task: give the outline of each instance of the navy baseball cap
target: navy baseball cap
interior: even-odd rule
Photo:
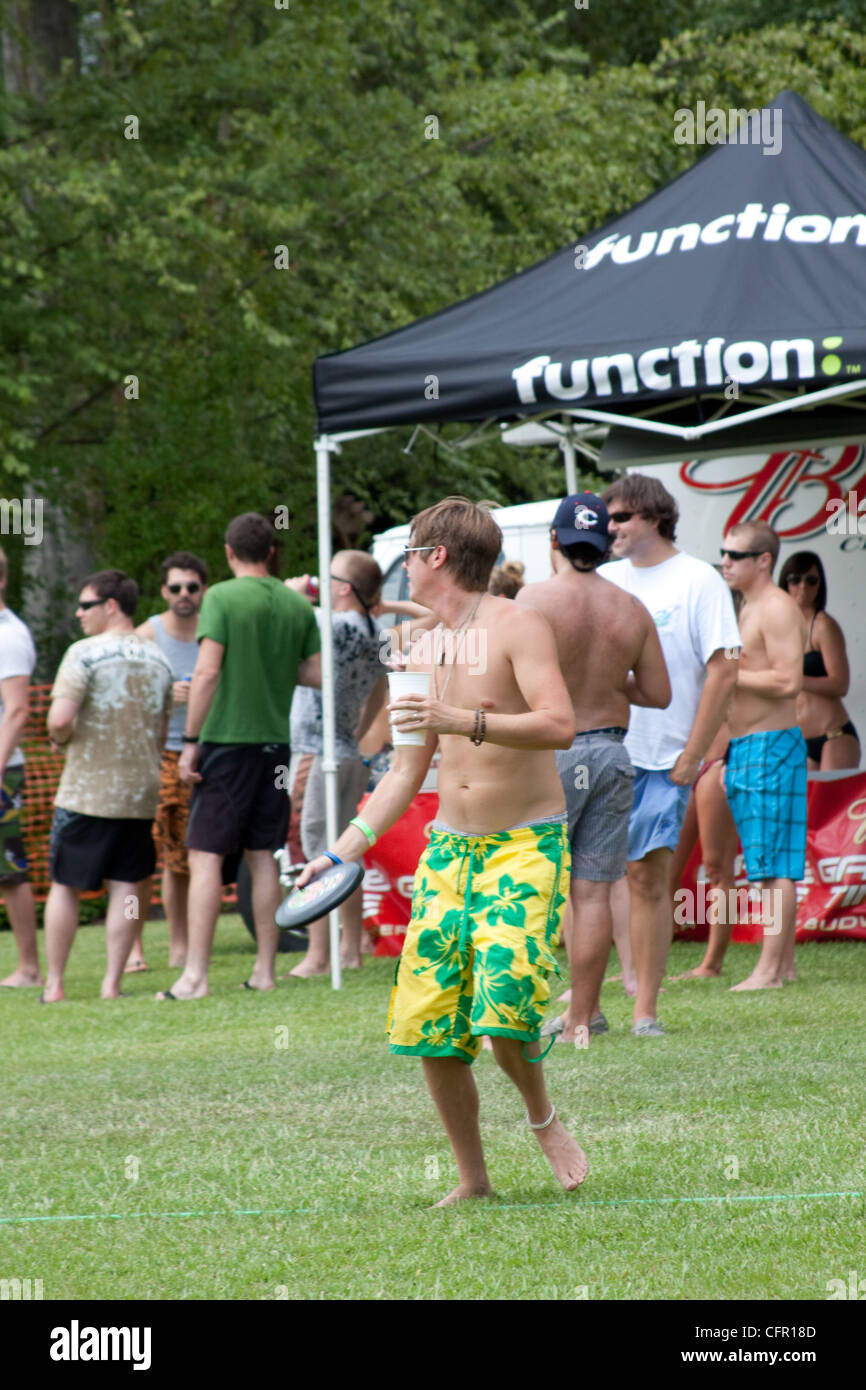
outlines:
[[[560,545],[569,545],[577,543],[589,543],[604,553],[609,547],[608,525],[609,517],[607,507],[600,497],[587,491],[566,497],[559,505],[552,526],[553,530]]]

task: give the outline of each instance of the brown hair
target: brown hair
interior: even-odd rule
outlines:
[[[417,514],[412,520],[410,546],[445,546],[448,553],[445,567],[460,587],[471,591],[486,590],[493,567],[502,549],[503,540],[501,530],[492,517],[487,503],[475,503],[462,496],[451,496]]]
[[[272,522],[258,513],[245,513],[236,517],[229,523],[225,535],[225,542],[233,551],[237,559],[243,562],[265,564],[276,540]]]
[[[732,533],[740,534],[748,537],[747,545],[748,549],[769,553],[771,557],[771,574],[778,557],[780,546],[780,538],[773,528],[763,521],[748,521],[729,527],[725,537],[726,541]]]
[[[674,540],[679,513],[676,501],[658,479],[645,475],[628,473],[610,485],[602,495],[602,499],[609,511],[618,509],[615,504],[621,502],[625,509],[638,513],[647,520],[658,520],[658,536],[670,541]]]
[[[137,583],[122,571],[115,569],[109,569],[92,574],[82,582],[81,589],[92,588],[100,601],[114,599],[125,616],[132,618],[137,607],[139,592]]]
[[[173,568],[194,572],[198,575],[203,585],[207,585],[208,579],[208,568],[206,562],[191,552],[177,550],[163,560],[161,566],[161,584],[166,585],[169,571]]]
[[[343,574],[346,582],[350,583],[356,596],[363,606],[368,610],[374,607],[381,597],[382,571],[373,557],[366,552],[357,550],[345,550],[335,553],[332,561]]]
[[[789,556],[784,563],[778,579],[778,586],[788,592],[788,578],[794,574],[803,574],[813,567],[817,570],[819,577],[815,600],[815,611],[820,612],[826,610],[827,594],[827,581],[822,561],[817,553],[810,551],[800,551]]]

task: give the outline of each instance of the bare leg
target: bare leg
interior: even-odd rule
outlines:
[[[637,980],[634,1014],[634,1020],[657,1017],[657,999],[667,960],[672,936],[673,916],[670,882],[671,849],[661,848],[649,852],[642,860],[628,862],[628,877],[630,900],[629,930]]]
[[[222,901],[222,856],[205,851],[190,849],[189,854],[190,876],[188,899],[189,943],[186,964],[180,977],[171,988],[170,994],[179,1001],[205,997],[209,993],[207,977],[215,928]],[[277,932],[272,918],[271,923],[275,937]],[[165,998],[161,991],[156,998]],[[255,896],[253,907],[255,915]]]
[[[134,937],[124,969],[124,973],[140,973],[147,970],[144,954],[143,939],[143,926],[147,919],[151,903],[153,880],[152,876],[140,884],[139,905],[139,914]]]
[[[796,894],[794,882],[789,879],[777,878],[761,883],[764,924],[764,936],[760,958],[749,977],[731,989],[735,991],[748,991],[760,989],[781,987],[787,959],[789,967],[793,971],[793,948],[796,926]]]
[[[46,902],[44,918],[45,946],[47,964],[45,988],[41,997],[44,1003],[54,1003],[64,1000],[63,976],[78,926],[79,902],[79,890],[52,882]]]
[[[183,968],[186,962],[188,946],[188,905],[190,876],[165,867],[162,877],[162,897],[169,929],[169,967]]]
[[[843,734],[826,741],[821,751],[820,770],[832,770],[855,769],[860,766],[861,748],[859,740],[849,734]]]
[[[250,988],[266,991],[276,988],[274,972],[279,936],[275,921],[275,914],[282,897],[279,879],[279,871],[272,850],[248,850],[244,851],[252,879],[252,907],[256,927],[257,949],[257,958],[247,984]]]
[[[360,886],[344,903],[340,909],[342,931],[341,946],[341,960],[344,968],[356,969],[361,967],[361,946],[363,931],[363,890]]]
[[[588,1038],[590,1020],[598,1010],[598,997],[611,947],[613,927],[610,905],[611,883],[574,879],[571,888],[571,899],[573,910],[573,925],[569,955],[572,983],[571,995],[560,1040],[566,1043],[574,1043],[578,1027],[586,1031],[578,1036]]]
[[[521,1093],[530,1120],[535,1123],[546,1121],[551,1111],[540,1062],[530,1063],[523,1055],[523,1044],[518,1040],[494,1035],[492,1041],[497,1063]],[[533,1131],[562,1188],[568,1191],[575,1190],[585,1179],[588,1172],[588,1161],[581,1147],[565,1128],[557,1116],[546,1128]]]
[[[707,876],[707,918],[709,937],[703,961],[695,969],[675,978],[681,980],[719,977],[724,958],[736,918],[736,900],[734,892],[734,861],[738,843],[736,827],[724,791],[714,768],[699,780],[694,793],[704,866]],[[673,873],[674,889],[680,885]]]
[[[16,969],[0,983],[4,987],[29,987],[42,985],[42,977],[38,957],[36,915],[32,889],[29,881],[24,883],[3,885],[2,890],[8,915],[18,950],[18,964]]]
[[[626,877],[612,885],[610,900],[613,924],[613,935],[621,967],[621,977],[625,993],[632,998],[637,992],[637,980],[631,945],[629,921],[630,916],[629,883]]]
[[[124,966],[129,956],[132,941],[138,929],[141,893],[149,885],[150,879],[139,884],[107,879],[109,898],[106,919],[106,970],[100,991],[102,999],[117,999],[120,993],[119,984]]]
[[[468,1198],[489,1195],[492,1191],[485,1165],[478,1122],[479,1104],[477,1091],[470,1066],[456,1058],[428,1058],[423,1059],[425,1077],[431,1096],[437,1108],[457,1162],[459,1178],[458,1186],[436,1205],[446,1206]]]

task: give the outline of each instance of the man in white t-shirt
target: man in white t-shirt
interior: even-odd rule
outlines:
[[[689,793],[707,749],[722,723],[736,681],[740,639],[730,591],[714,567],[677,549],[673,542],[679,513],[675,500],[656,478],[628,473],[605,492],[613,554],[618,558],[597,572],[641,600],[655,620],[674,694],[666,709],[634,706],[625,745],[636,771],[634,802],[629,828],[628,877],[617,885],[612,896],[614,918],[626,919],[637,978],[633,1034],[643,1037],[662,1036],[664,1031],[657,1017],[657,1001],[672,935],[671,862],[679,837]]]
[[[0,815],[0,890],[11,924],[18,952],[18,967],[0,983],[3,987],[33,987],[42,983],[37,950],[36,914],[21,830],[21,810],[25,773],[25,759],[19,743],[28,718],[30,678],[36,663],[36,653],[30,630],[4,603],[8,569],[6,555],[0,547],[0,781],[2,788]]]

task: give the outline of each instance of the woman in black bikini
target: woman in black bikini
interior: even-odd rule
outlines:
[[[849,689],[849,669],[844,636],[837,622],[826,613],[827,585],[822,563],[816,552],[805,551],[794,554],[786,560],[779,577],[779,585],[795,599],[809,624],[809,636],[803,662],[803,689],[797,700],[797,719],[807,744],[809,770],[852,769],[860,764],[860,743],[856,729],[849,719],[841,699]]]

